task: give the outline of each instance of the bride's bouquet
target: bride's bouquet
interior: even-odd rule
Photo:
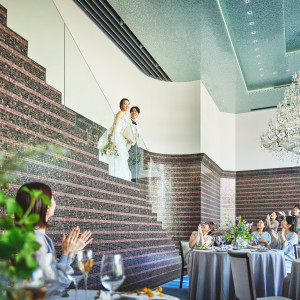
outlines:
[[[102,157],[104,155],[108,156],[112,156],[116,157],[119,156],[117,149],[114,143],[110,141],[104,146],[104,147],[100,149],[100,153]]]

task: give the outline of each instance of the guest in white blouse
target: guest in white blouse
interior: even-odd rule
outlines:
[[[269,233],[265,231],[265,225],[263,220],[259,220],[257,224],[257,231],[252,232],[252,236],[257,239],[258,246],[259,245],[265,247],[267,247],[271,242],[271,237]]]
[[[189,247],[192,248],[193,248],[198,245],[202,246],[207,245],[205,246],[210,246],[213,244],[212,240],[212,236],[210,235],[215,229],[215,224],[212,222],[206,222],[201,225],[202,224],[199,224],[198,229],[198,231],[193,231],[190,237],[189,242]]]
[[[296,231],[296,218],[293,216],[288,216],[281,222],[281,226],[282,231],[280,232],[274,232],[272,229],[271,233],[273,237],[273,242],[272,240],[271,248],[283,250],[284,252],[287,272],[290,273],[293,260],[295,260],[295,258],[294,245],[298,243],[298,237],[295,231]]]

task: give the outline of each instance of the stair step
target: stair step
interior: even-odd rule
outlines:
[[[19,68],[23,68],[26,71],[30,73],[41,80],[45,81],[46,79],[46,69],[28,57],[21,54],[17,51],[12,48],[1,41],[0,42],[0,52],[2,57],[7,60],[18,66]]]
[[[0,56],[0,72],[4,75],[20,83],[21,85],[33,90],[42,95],[60,104],[61,104],[61,98],[62,96],[60,92],[46,83],[46,82],[34,76],[28,72],[21,68],[11,63]]]
[[[2,120],[1,123],[1,132],[0,141],[2,137],[17,142],[25,143],[31,145],[47,144],[51,144],[56,145],[63,148],[66,152],[66,156],[74,160],[84,163],[89,164],[96,167],[107,168],[107,164],[98,161],[98,156],[76,148],[54,139],[43,135],[38,132],[35,132],[31,130],[23,128],[18,125]]]
[[[11,78],[0,73],[0,86],[2,92],[7,94],[13,97],[15,95],[25,100],[52,112],[52,113],[57,115],[75,124],[76,120],[75,114],[69,110],[65,108],[59,103],[57,103],[31,89],[24,86]]]
[[[28,56],[28,41],[12,30],[2,24],[0,24],[0,41],[2,41],[2,42],[15,50],[25,56]]]
[[[17,114],[23,114],[30,118],[42,123],[48,124],[59,130],[61,130],[78,138],[82,140],[83,142],[87,142],[87,132],[79,128],[72,122],[66,120],[54,114],[50,111],[42,108],[39,106],[35,105],[30,102],[19,97],[18,96],[8,95],[6,91],[0,88],[0,107],[3,106],[9,109]]]
[[[74,148],[77,148],[83,151],[88,152],[96,156],[97,154],[97,149],[90,147],[87,142],[59,129],[57,129],[52,126],[39,121],[33,119],[23,114],[19,113],[4,106],[0,104],[0,114],[2,122],[9,122],[27,130],[33,132],[43,135],[53,140],[55,140],[65,144],[67,147],[70,146]]]
[[[0,6],[0,24],[4,25],[5,27],[7,24],[7,9],[1,5]]]
[[[53,186],[60,187],[54,189],[60,191],[63,193],[67,193],[71,191],[71,194],[80,195],[84,197],[91,197],[97,199],[105,199],[122,203],[126,200],[125,202],[131,204],[149,207],[149,202],[140,196],[138,190],[130,189],[121,188],[115,183],[111,183],[109,184],[100,179],[82,174],[77,174],[73,171],[46,164],[39,163],[34,161],[28,160],[28,163],[31,174],[35,176],[42,176],[53,182]],[[151,217],[156,218],[155,214],[151,212]],[[89,201],[86,199],[85,203]],[[118,204],[111,204],[113,206]]]

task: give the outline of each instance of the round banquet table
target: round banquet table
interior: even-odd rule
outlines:
[[[290,280],[289,293],[288,297],[295,300],[298,299],[300,299],[300,259],[297,259],[293,261],[292,265],[291,276]]]
[[[219,252],[211,250],[199,250],[191,249],[186,257],[189,279],[189,287],[190,299],[205,300],[230,300],[235,298],[234,286],[231,271],[230,258],[228,252]],[[255,284],[257,297],[277,296],[282,294],[282,286],[283,280],[286,275],[285,260],[283,251],[277,250],[271,250],[267,252],[252,251],[244,249],[239,252],[250,252],[252,259]]]

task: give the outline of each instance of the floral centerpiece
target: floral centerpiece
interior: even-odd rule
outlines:
[[[119,156],[116,146],[113,142],[109,141],[104,147],[100,149],[100,153],[102,157],[104,155],[108,156],[112,156],[116,157]]]
[[[236,218],[235,223],[231,221],[226,224],[229,227],[225,230],[226,234],[225,239],[233,245],[233,247],[237,247],[238,249],[239,245],[238,244],[239,240],[246,241],[244,242],[248,243],[252,240],[252,236],[250,232],[250,231],[252,227],[253,223],[249,223],[241,218],[241,216],[237,217]]]

